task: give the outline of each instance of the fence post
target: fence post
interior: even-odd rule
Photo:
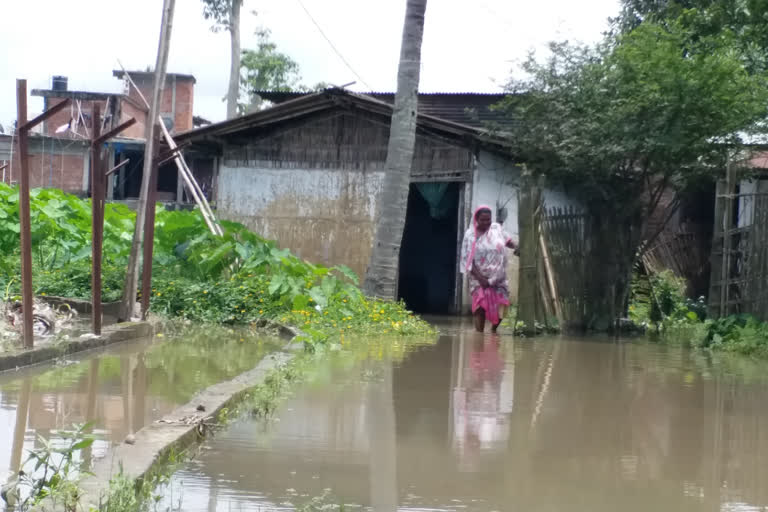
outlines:
[[[714,219],[712,246],[710,260],[710,281],[708,303],[708,313],[710,317],[718,317],[721,311],[720,304],[720,290],[723,285],[722,264],[724,257],[724,220],[726,183],[722,180],[718,180],[716,184]]]
[[[727,316],[730,312],[729,302],[730,298],[730,286],[731,258],[733,235],[733,207],[734,203],[733,196],[735,192],[735,181],[732,167],[730,161],[727,168],[726,191],[724,203],[724,223],[723,232],[724,238],[721,271],[720,308],[719,317]]]
[[[540,188],[534,185],[533,177],[524,166],[521,178],[519,209],[518,213],[520,248],[520,270],[518,298],[518,308],[516,322],[523,322],[523,334],[536,334],[536,315],[538,298],[540,294],[538,270],[538,248],[539,242],[538,209],[540,205]]]

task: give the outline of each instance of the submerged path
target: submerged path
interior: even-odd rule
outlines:
[[[235,331],[222,335],[222,328],[210,333],[204,328],[197,328],[191,333],[184,333],[176,337],[159,336],[149,339],[115,345],[101,351],[79,354],[70,360],[0,374],[0,441],[0,472],[0,486],[16,473],[27,457],[29,450],[41,447],[38,436],[52,440],[55,447],[61,438],[61,431],[73,431],[72,424],[93,423],[92,432],[97,441],[81,455],[87,462],[108,456],[111,447],[189,401],[198,392],[216,383],[228,380],[254,367],[265,355],[278,349],[284,342],[261,335]]]
[[[717,360],[677,347],[594,338],[538,338],[534,340],[474,334],[467,325],[452,323],[441,326],[443,336],[437,345],[416,348],[399,364],[377,355],[353,364],[341,354],[326,359],[309,382],[301,386],[270,421],[247,419],[235,423],[205,443],[200,455],[177,472],[165,492],[166,503],[187,512],[294,510],[325,494],[324,502],[382,511],[646,511],[651,510],[764,511],[768,504],[768,367],[742,359]]]

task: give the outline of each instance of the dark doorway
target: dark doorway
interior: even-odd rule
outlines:
[[[398,290],[399,298],[405,301],[408,308],[418,313],[443,314],[453,312],[455,308],[458,220],[460,189],[460,183],[419,183],[410,185],[406,220],[400,256]]]

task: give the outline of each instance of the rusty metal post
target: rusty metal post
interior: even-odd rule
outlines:
[[[160,142],[157,130],[153,150],[151,172],[149,179],[149,188],[148,192],[144,231],[141,300],[142,319],[146,320],[150,304],[153,255],[154,230],[156,211],[156,196],[160,161],[159,156],[159,150]]]
[[[93,131],[91,147],[91,191],[92,213],[92,329],[94,334],[100,335],[102,324],[102,301],[101,297],[102,277],[102,255],[103,223],[102,219],[103,207],[103,199],[105,192],[102,182],[103,172],[101,168],[101,144],[99,140],[101,133],[101,114],[99,102],[94,102],[92,115],[93,123]]]
[[[17,126],[18,154],[20,165],[20,191],[19,195],[20,221],[21,265],[23,322],[23,340],[25,348],[32,348],[34,344],[33,319],[33,294],[32,271],[30,203],[30,184],[28,154],[28,132],[26,128],[27,120],[27,84],[25,79],[17,79]]]

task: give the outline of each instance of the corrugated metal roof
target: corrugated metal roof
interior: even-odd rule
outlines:
[[[296,94],[269,108],[226,121],[205,126],[177,134],[175,138],[179,142],[187,140],[195,142],[210,141],[215,142],[219,138],[243,131],[266,126],[309,115],[341,106],[345,108],[356,108],[391,117],[392,103],[376,97],[339,89],[328,89],[320,92],[304,94]],[[418,117],[418,126],[454,138],[463,143],[471,140],[499,148],[508,147],[508,141],[488,133],[480,127],[472,126],[449,119],[428,114],[420,110]]]
[[[500,102],[506,95],[502,93],[472,92],[419,92],[419,113],[477,128],[486,128],[491,124],[495,124],[501,127],[508,126],[514,122],[504,113],[492,110],[492,106]],[[277,104],[311,94],[300,92],[259,91],[253,92],[264,99]],[[394,93],[388,92],[354,92],[354,94],[371,97],[390,104],[394,103]]]

